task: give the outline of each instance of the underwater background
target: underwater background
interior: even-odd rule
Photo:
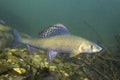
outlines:
[[[119,77],[120,71],[120,27],[120,0],[0,0],[0,80],[120,80],[120,75]],[[86,38],[91,41],[95,42],[99,45],[102,46],[103,50],[97,54],[82,54],[72,58],[69,58],[67,54],[58,55],[52,62],[48,62],[46,52],[42,50],[37,50],[34,54],[30,54],[27,49],[26,46],[21,46],[21,45],[15,48],[12,47],[14,41],[14,37],[12,29],[15,28],[19,31],[22,36],[26,37],[30,36],[34,37],[38,37],[38,33],[46,27],[54,25],[54,24],[59,23],[63,24],[68,27],[68,28],[72,34]]]
[[[32,36],[38,36],[38,32],[39,32],[45,27],[50,26],[56,23],[61,23],[65,25],[70,29],[71,33],[76,35],[84,37],[93,41],[96,41],[96,33],[95,33],[88,27],[88,23],[90,25],[100,34],[104,41],[105,42],[109,44],[111,44],[115,41],[113,39],[116,34],[120,33],[120,0],[91,0],[93,1],[87,0],[49,0],[51,1],[45,0],[18,0],[0,0],[0,19],[6,22],[6,24],[20,31],[25,32]]]

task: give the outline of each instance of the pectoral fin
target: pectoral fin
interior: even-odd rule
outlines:
[[[52,61],[56,56],[58,53],[57,52],[52,50],[48,50],[48,61]]]
[[[71,54],[70,52],[70,57],[74,57],[78,55],[79,54],[81,53],[78,52],[72,52]]]

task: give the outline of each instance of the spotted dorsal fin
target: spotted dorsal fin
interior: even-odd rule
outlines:
[[[44,38],[58,35],[69,34],[70,33],[67,27],[62,24],[55,24],[55,25],[45,28],[43,31],[39,32],[39,36],[40,38]]]

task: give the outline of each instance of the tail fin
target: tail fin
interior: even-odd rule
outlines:
[[[16,29],[13,29],[14,40],[13,47],[16,47],[21,41],[21,37],[19,33]]]

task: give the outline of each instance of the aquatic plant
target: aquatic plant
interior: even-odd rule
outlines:
[[[120,63],[120,61],[115,58],[111,55],[110,56],[106,50],[104,50],[100,53],[99,54],[87,55],[86,54],[80,55],[74,58],[70,58],[66,59],[66,55],[60,56],[52,62],[48,62],[46,58],[46,55],[44,51],[38,51],[33,54],[28,54],[26,49],[24,48],[20,48],[16,49],[8,49],[4,50],[0,56],[0,65],[2,69],[2,72],[0,69],[0,78],[6,78],[4,79],[13,78],[17,75],[19,80],[23,79],[40,80],[50,80],[51,77],[51,79],[62,80],[67,80],[71,79],[80,80],[94,80],[98,79],[105,80],[115,80],[120,78],[119,76],[120,72],[119,71],[119,67],[116,66],[116,63]],[[3,77],[6,76],[7,74],[7,77]]]
[[[90,54],[92,55],[86,54],[81,54],[76,57],[73,58],[69,58],[67,54],[58,55],[57,58],[50,62],[47,61],[47,56],[45,51],[39,50],[33,53],[29,53],[27,49],[26,48],[22,46],[22,47],[20,46],[14,49],[10,47],[5,47],[5,48],[1,50],[0,59],[0,79],[3,80],[119,80],[120,78],[119,73],[120,75],[120,58],[119,60],[120,55],[118,49],[117,51],[113,50],[113,51],[105,44],[103,47],[103,51],[97,54]],[[118,48],[117,46],[113,46],[112,48]],[[103,40],[102,43],[103,44],[104,44]],[[117,42],[119,43],[118,39]],[[11,37],[7,37],[10,38],[12,38]],[[95,28],[91,28],[93,29]],[[94,31],[96,30],[92,30]],[[10,35],[12,36],[12,34]],[[114,54],[115,53],[117,54]]]

